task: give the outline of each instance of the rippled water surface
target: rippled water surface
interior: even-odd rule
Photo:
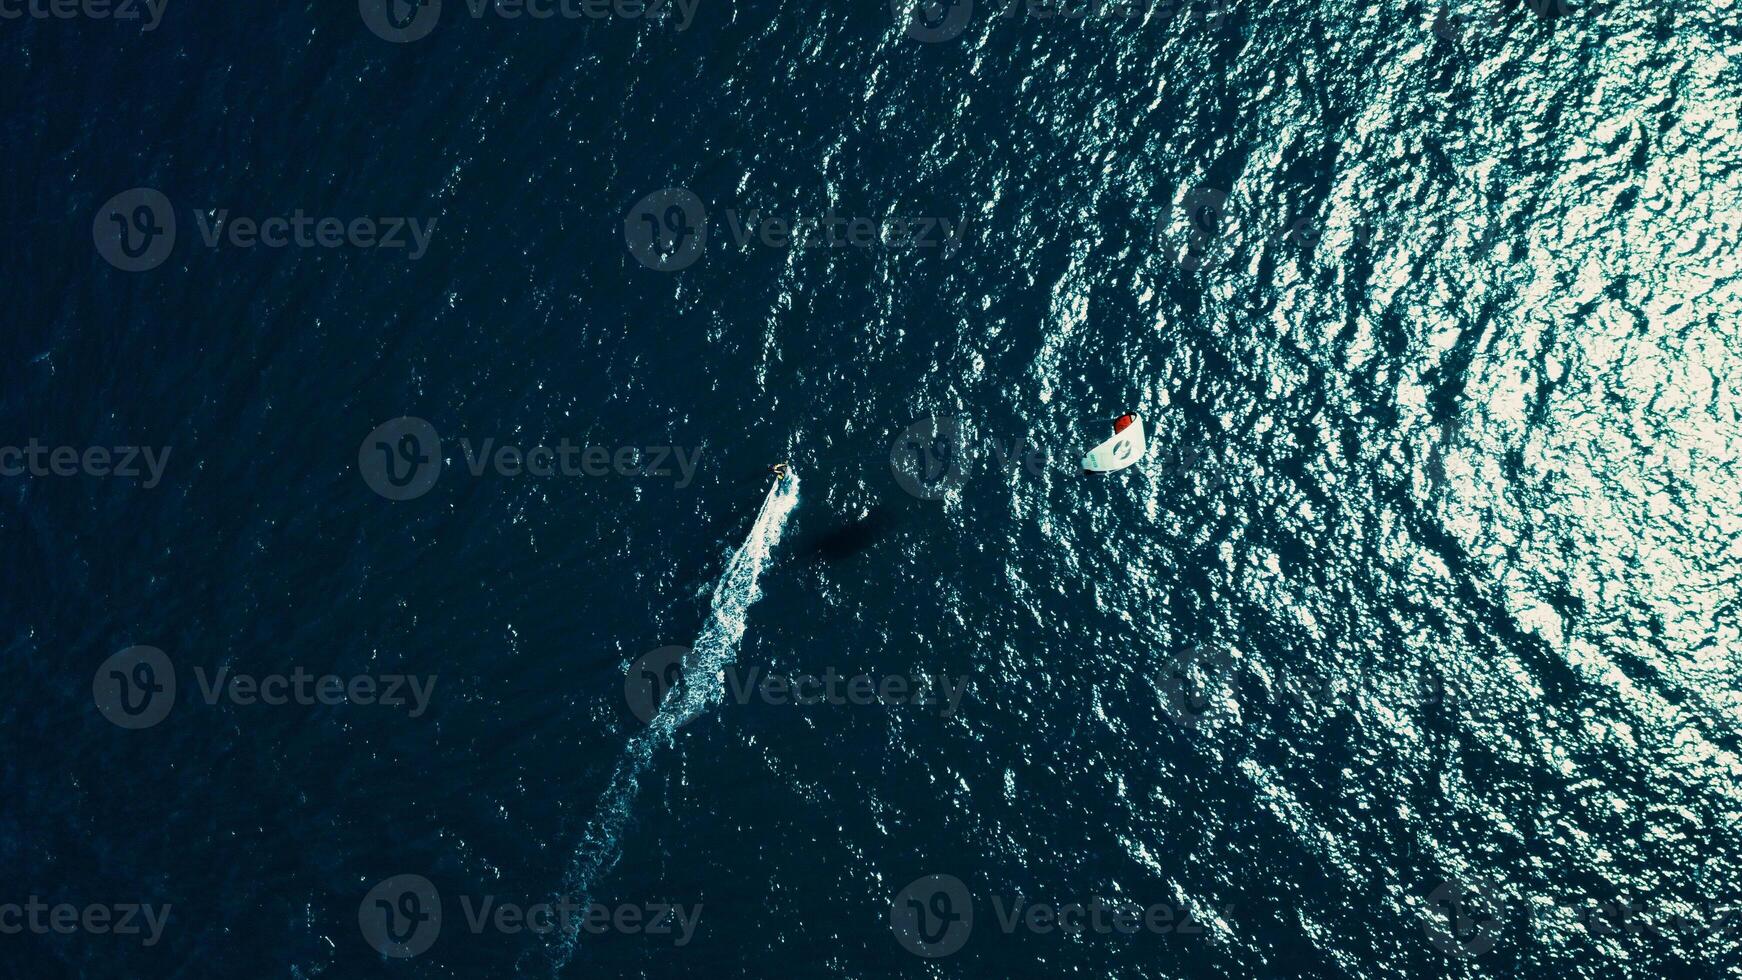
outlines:
[[[0,444],[172,447],[160,478],[0,475],[5,572],[0,641],[0,928],[9,902],[169,905],[158,941],[87,928],[0,930],[0,974],[17,976],[1106,977],[1742,977],[1742,472],[1742,33],[1735,4],[1189,4],[1080,15],[1042,6],[699,3],[656,17],[509,18],[468,4],[169,5],[155,27],[86,15],[0,19],[8,212]],[[229,674],[433,678],[426,708],[204,699],[202,681]],[[693,473],[542,476],[468,467],[484,439],[496,446],[679,447]],[[418,220],[426,247],[237,245],[216,223],[295,216]],[[617,924],[532,933],[470,918],[483,901],[701,907],[688,935]],[[959,702],[803,704],[736,690],[768,674],[962,684]],[[130,729],[102,709],[111,656],[139,644],[160,649],[179,686],[167,718]],[[104,223],[134,187],[160,192],[177,221],[173,249],[144,271],[118,269]],[[405,416],[440,435],[440,479],[401,501],[368,476],[377,442],[394,466]],[[1134,469],[1089,479],[1076,460],[1125,411],[1147,420],[1150,451]],[[371,916],[420,944],[405,875],[440,896],[440,930],[408,959],[384,953]],[[1130,911],[1134,929],[1060,931],[1071,906]],[[784,458],[802,475],[771,517],[768,464]],[[687,677],[681,701],[636,687]]]

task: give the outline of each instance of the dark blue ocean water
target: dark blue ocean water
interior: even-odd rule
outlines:
[[[1733,5],[1132,4],[1127,8],[698,2],[665,10],[575,3],[548,19],[465,3],[168,4],[126,22],[110,8],[0,0],[6,297],[0,341],[0,975],[23,977],[1742,977],[1742,476],[1741,33]],[[1087,479],[1076,461],[1126,411],[1146,420],[1149,452],[1124,473]],[[769,463],[786,458],[799,476],[770,493]]]

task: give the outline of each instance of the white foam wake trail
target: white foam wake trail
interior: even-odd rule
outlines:
[[[772,486],[745,541],[732,558],[715,586],[710,617],[693,643],[684,668],[685,681],[661,708],[648,732],[663,730],[666,735],[724,698],[723,671],[732,663],[746,627],[748,610],[760,596],[757,581],[778,542],[786,519],[798,501],[798,475],[792,474]]]
[[[799,478],[795,472],[771,486],[747,538],[730,560],[715,586],[709,615],[683,663],[683,681],[672,689],[647,727],[632,736],[602,798],[596,816],[565,877],[563,895],[584,907],[595,883],[615,866],[620,857],[621,832],[630,817],[640,779],[662,744],[668,742],[675,730],[724,698],[724,672],[735,658],[747,624],[748,610],[760,596],[757,581],[770,559],[788,517],[798,502]],[[577,922],[563,935],[555,966],[560,970],[572,956],[579,931]]]

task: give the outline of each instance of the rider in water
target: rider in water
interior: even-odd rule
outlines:
[[[771,472],[779,479],[784,479],[788,474],[788,463],[784,462],[774,464],[771,468]]]

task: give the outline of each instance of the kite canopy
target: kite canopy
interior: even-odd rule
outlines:
[[[1110,438],[1091,449],[1083,458],[1082,465],[1085,471],[1095,473],[1109,473],[1124,469],[1138,461],[1144,454],[1146,447],[1145,431],[1141,419],[1128,414],[1121,417],[1115,424],[1114,434]]]

